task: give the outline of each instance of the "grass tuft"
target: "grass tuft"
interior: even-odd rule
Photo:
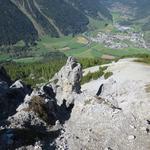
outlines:
[[[111,72],[107,72],[104,74],[104,78],[107,79],[113,75],[113,73]]]

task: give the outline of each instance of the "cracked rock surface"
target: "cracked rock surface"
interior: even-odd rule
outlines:
[[[10,80],[1,77],[0,84],[0,93],[2,97],[0,102],[5,104],[3,100],[4,98],[13,100],[12,99],[12,94],[15,90],[15,97],[13,97],[19,104],[9,107],[14,110],[13,113],[7,113],[1,122],[2,125],[0,131],[0,149],[35,150],[35,149],[42,150],[112,150],[150,150],[150,103],[149,99],[150,67],[146,65],[135,62],[133,59],[122,59],[117,62],[109,64],[107,71],[113,72],[113,75],[106,80],[102,77],[80,86],[80,81],[82,77],[82,68],[75,58],[69,57],[65,66],[46,84],[31,91],[19,80],[13,84]],[[100,95],[96,96],[96,94],[102,84],[103,86]],[[11,97],[8,96],[8,91],[11,91]],[[88,68],[88,70],[95,69],[96,70],[94,67]],[[3,76],[7,72],[3,71]],[[9,108],[7,104],[5,108]],[[17,95],[18,93],[24,96]]]

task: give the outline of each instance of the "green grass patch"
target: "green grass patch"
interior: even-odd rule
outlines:
[[[145,63],[147,64],[150,64],[150,55],[144,54],[142,55],[137,55],[137,60],[134,61],[138,62]]]
[[[113,75],[113,73],[111,72],[107,72],[104,74],[104,78],[107,79]]]
[[[4,62],[8,60],[10,60],[10,59],[9,55],[0,53],[0,62]]]
[[[82,84],[88,83],[89,81],[98,79],[98,78],[102,77],[105,73],[103,72],[108,68],[106,67],[100,67],[98,71],[93,73],[90,72],[82,78],[81,83]]]
[[[44,59],[42,58],[44,57],[28,57],[26,58],[15,59],[12,61],[19,63],[31,63],[38,62]]]

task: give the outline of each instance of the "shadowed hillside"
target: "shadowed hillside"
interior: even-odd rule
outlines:
[[[34,27],[30,20],[20,11],[17,8],[13,3],[8,0],[1,0],[0,3],[0,45],[7,44],[13,44],[20,40],[24,40],[26,43],[30,43],[36,39],[37,39],[37,32]]]

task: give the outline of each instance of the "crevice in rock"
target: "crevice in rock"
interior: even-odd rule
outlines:
[[[69,120],[69,119],[71,115],[72,110],[74,106],[74,104],[70,104],[69,107],[67,107],[66,102],[66,100],[63,100],[63,103],[60,107],[59,105],[57,111],[58,109],[58,115],[57,113],[58,119],[62,125],[66,122],[65,121]]]

